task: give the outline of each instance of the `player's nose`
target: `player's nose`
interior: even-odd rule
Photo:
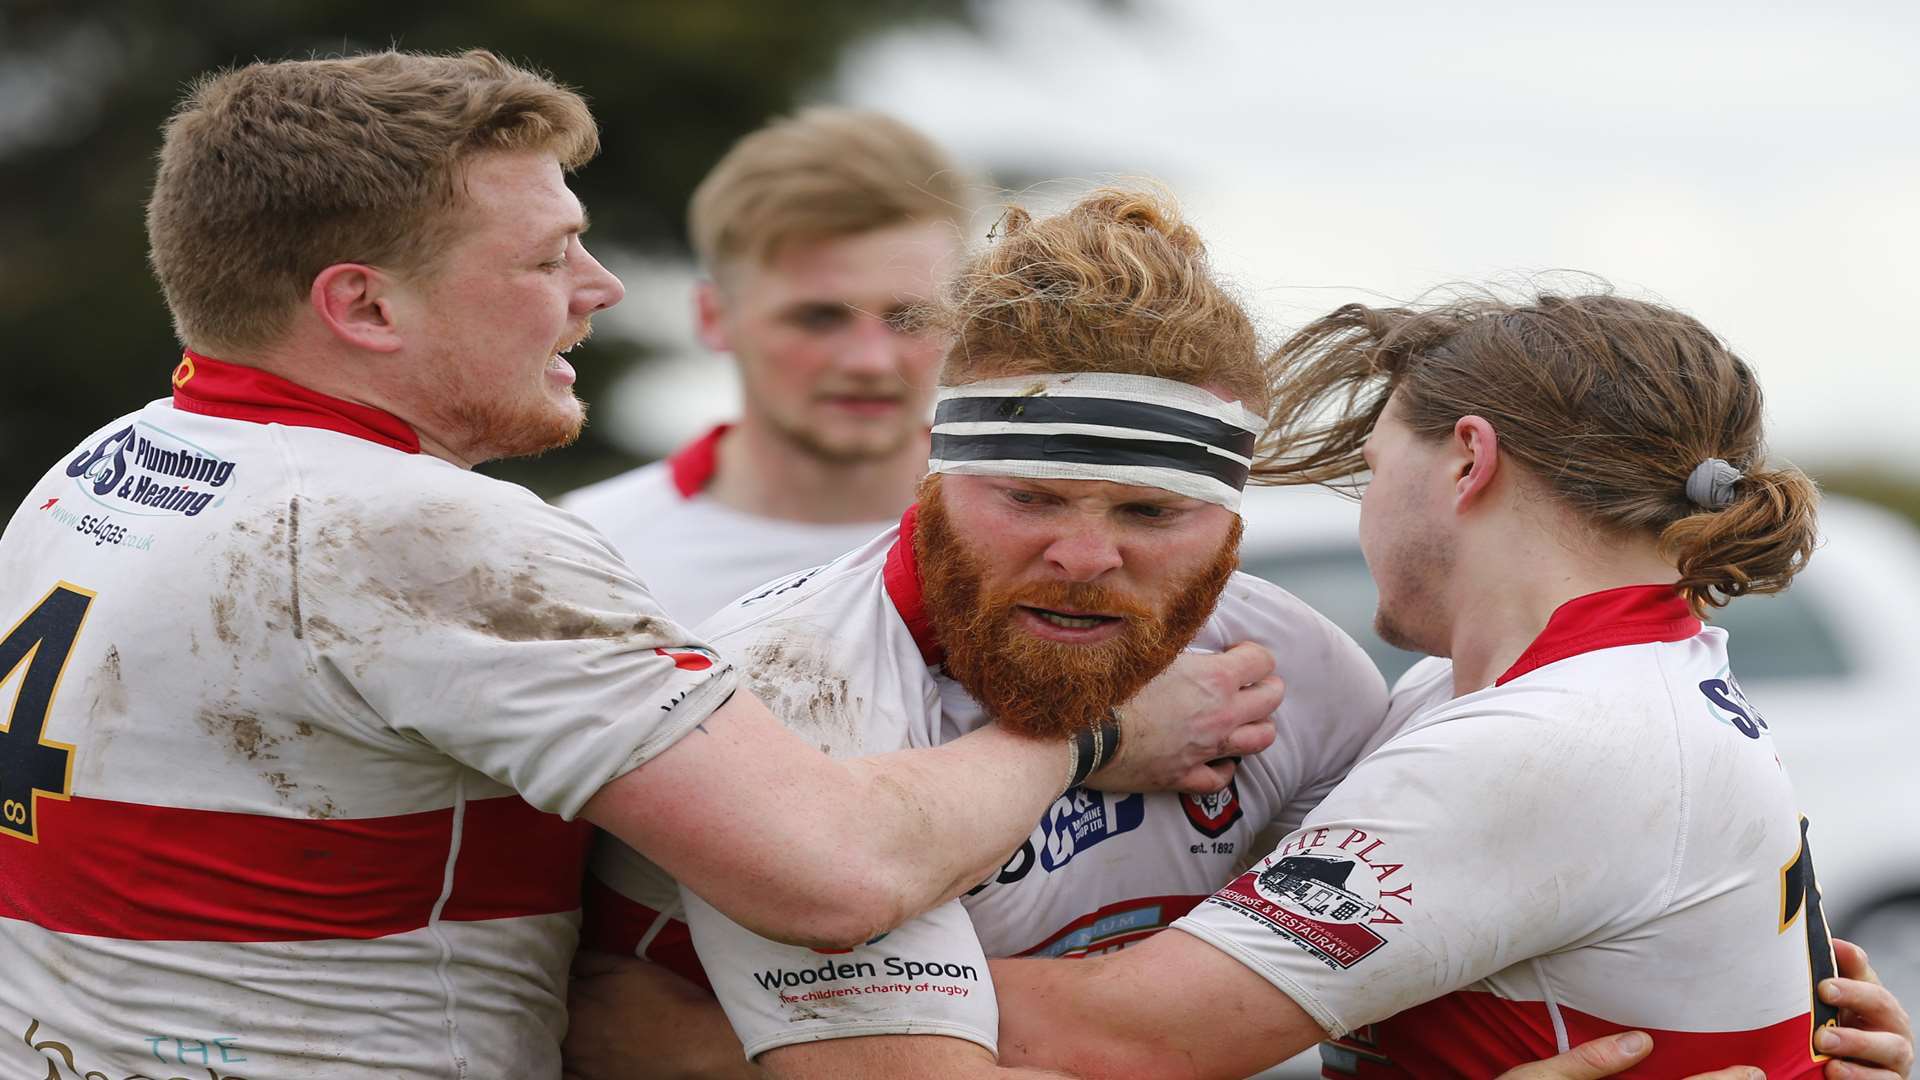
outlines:
[[[582,247],[581,251],[583,264],[574,294],[574,307],[577,313],[588,314],[609,308],[624,298],[625,290],[621,280]]]
[[[1112,570],[1119,568],[1124,563],[1117,543],[1109,530],[1097,522],[1075,521],[1054,538],[1047,548],[1045,555],[1047,562],[1070,581],[1091,581]]]
[[[848,373],[867,375],[884,375],[896,372],[898,365],[898,347],[894,330],[885,320],[875,316],[863,314],[856,319],[845,348],[839,355],[839,366]]]

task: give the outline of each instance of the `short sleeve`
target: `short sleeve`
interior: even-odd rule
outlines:
[[[952,900],[853,950],[820,951],[771,942],[742,928],[684,888],[682,897],[695,946],[714,989],[750,1060],[779,1046],[829,1039],[878,1035],[938,1035],[966,1039],[996,1052],[998,1008],[986,959],[965,909]]]
[[[1595,751],[1603,742],[1577,728],[1577,718],[1469,713],[1426,720],[1377,749],[1275,850],[1173,925],[1238,959],[1288,995],[1335,1037],[1459,989],[1593,933],[1648,903],[1671,877],[1673,835],[1649,837],[1611,822],[1673,820],[1673,806],[1644,804],[1645,793],[1681,786],[1660,781],[1660,757]]]
[[[341,696],[364,704],[388,728],[512,787],[533,806],[571,818],[604,785],[662,752],[721,705],[737,686],[734,669],[661,611],[648,590],[600,536],[571,514],[546,505],[524,489],[473,476],[479,498],[387,507],[315,505],[301,524],[308,556],[301,564],[297,586],[312,617],[305,624],[316,667]]]

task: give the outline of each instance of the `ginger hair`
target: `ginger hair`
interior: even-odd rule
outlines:
[[[1020,208],[1009,209],[996,227],[997,236],[975,254],[919,317],[952,337],[940,379],[951,386],[996,377],[1082,372],[1108,372],[1153,376],[1214,389],[1264,415],[1271,396],[1271,383],[1254,324],[1242,303],[1211,268],[1203,241],[1168,196],[1155,192],[1102,187],[1059,214],[1037,219]]]

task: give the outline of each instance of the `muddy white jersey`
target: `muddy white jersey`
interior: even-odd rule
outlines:
[[[1327,1076],[1487,1075],[1629,1027],[1653,1033],[1655,1052],[1628,1075],[1679,1076],[1745,1061],[1776,1077],[1817,1075],[1812,1030],[1833,1017],[1812,990],[1834,967],[1802,820],[1765,723],[1730,673],[1724,631],[1702,625],[1670,587],[1645,586],[1599,592],[1564,604],[1516,665],[1490,687],[1453,697],[1451,667],[1434,659],[1416,666],[1394,691],[1401,728],[1364,760],[1280,847],[1175,924],[1259,972],[1337,1037],[1323,1052]]]
[[[706,491],[716,473],[718,441],[728,428],[724,424],[660,461],[568,493],[557,504],[581,516],[611,540],[639,577],[648,582],[662,607],[685,626],[697,624],[761,584],[799,570],[821,565],[859,546],[892,526],[892,521],[821,524],[760,516],[724,505]]]
[[[193,356],[176,374],[177,394],[113,422],[61,456],[11,518],[0,551],[0,839],[0,1075],[361,1078],[558,1077],[568,961],[575,945],[588,829],[571,818],[600,787],[667,748],[729,695],[737,676],[663,614],[602,538],[525,490],[418,453],[415,434],[395,418],[238,366]]]
[[[786,1043],[856,1035],[940,1033],[995,1046],[997,1010],[984,956],[1080,957],[1121,947],[1159,931],[1247,864],[1253,837],[1273,820],[1296,825],[1344,774],[1384,716],[1385,687],[1377,671],[1353,640],[1288,593],[1257,578],[1236,573],[1194,645],[1215,652],[1247,639],[1271,650],[1288,687],[1273,748],[1243,760],[1233,786],[1215,798],[1107,793],[1076,787],[1057,799],[1028,839],[996,875],[971,893],[852,952],[825,954],[755,938],[692,896],[684,898],[702,964],[751,1056]],[[912,560],[912,513],[892,532],[828,566],[769,584],[702,625],[713,646],[739,665],[750,685],[789,726],[837,757],[932,746],[957,738],[988,722],[977,702],[940,671]],[[606,905],[626,916],[596,920],[590,904],[588,941],[670,962],[686,958],[666,880],[627,850],[604,840],[595,857],[595,874],[617,894]],[[661,938],[681,941],[677,955]]]

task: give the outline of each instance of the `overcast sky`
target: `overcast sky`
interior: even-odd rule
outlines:
[[[1920,376],[1920,5],[1890,2],[1770,11],[1750,4],[1424,4],[1314,5],[1246,0],[1138,0],[1126,14],[1079,0],[1005,0],[989,6],[984,33],[922,29],[883,37],[853,51],[821,97],[888,110],[919,126],[968,161],[1015,179],[1155,177],[1169,184],[1275,334],[1350,299],[1407,298],[1452,281],[1518,281],[1557,267],[1596,272],[1630,294],[1664,299],[1700,317],[1754,363],[1768,392],[1776,450],[1810,464],[1873,458],[1920,470],[1920,423],[1911,418]],[[685,321],[685,306],[665,271],[659,298],[636,297],[634,316]],[[1056,184],[1033,193],[1044,202],[1073,190]]]

